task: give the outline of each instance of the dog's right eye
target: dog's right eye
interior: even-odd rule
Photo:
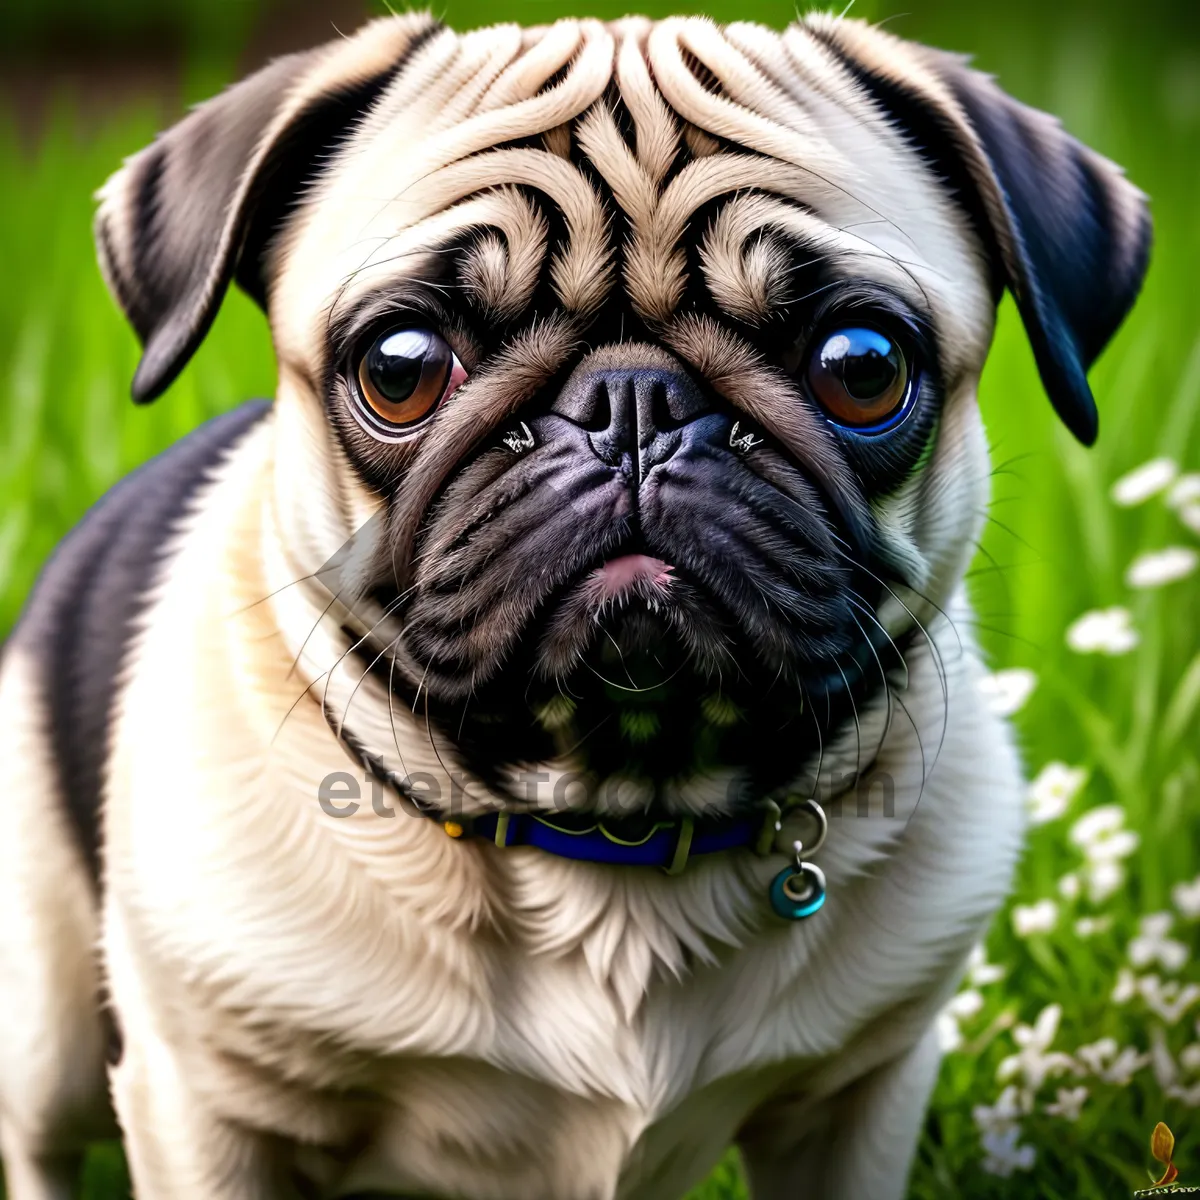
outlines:
[[[431,330],[417,327],[387,330],[377,337],[359,361],[357,369],[359,420],[377,437],[393,439],[426,420],[457,388],[466,378],[466,373],[444,338]]]

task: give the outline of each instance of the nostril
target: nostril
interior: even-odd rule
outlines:
[[[585,412],[581,416],[580,425],[590,433],[600,433],[610,429],[613,419],[613,413],[608,381],[603,377],[599,377],[594,382]]]
[[[652,427],[659,432],[669,432],[685,423],[687,419],[680,421],[672,411],[667,385],[662,379],[654,381],[651,387],[649,411]]]
[[[673,432],[694,421],[709,410],[698,388],[688,378],[672,374],[657,373],[642,377],[638,384],[638,400],[639,422],[642,427],[660,433]]]
[[[590,433],[601,433],[610,428],[614,418],[614,408],[622,403],[620,395],[611,395],[615,383],[604,374],[598,372],[570,379],[551,405],[551,412],[565,419]]]

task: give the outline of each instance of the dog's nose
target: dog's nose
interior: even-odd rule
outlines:
[[[554,413],[587,430],[593,450],[604,461],[616,466],[627,459],[639,482],[656,466],[670,458],[682,444],[682,429],[710,410],[697,384],[681,370],[661,366],[605,367],[577,370],[567,381],[551,409]]]

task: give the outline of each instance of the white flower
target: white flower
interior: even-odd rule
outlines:
[[[1131,614],[1128,609],[1121,607],[1111,607],[1106,609],[1086,612],[1068,627],[1065,637],[1069,648],[1079,653],[1102,653],[1114,656],[1129,652],[1139,644],[1140,636],[1133,627]]]
[[[1178,477],[1166,496],[1166,502],[1169,507],[1178,510],[1190,505],[1200,503],[1200,473],[1188,473]]]
[[[1178,1085],[1169,1088],[1167,1094],[1173,1098],[1180,1100],[1185,1106],[1195,1108],[1200,1106],[1200,1082],[1189,1087]]]
[[[1075,1058],[1083,1072],[1092,1074],[1102,1081],[1126,1087],[1136,1072],[1151,1062],[1151,1055],[1140,1052],[1133,1046],[1119,1047],[1117,1042],[1110,1036],[1088,1045],[1080,1046],[1075,1053]]]
[[[1132,507],[1142,503],[1171,486],[1178,474],[1178,466],[1173,460],[1163,457],[1150,460],[1119,478],[1112,486],[1110,495],[1114,503],[1122,507]]]
[[[1082,788],[1087,778],[1087,770],[1057,761],[1053,761],[1045,765],[1028,787],[1027,800],[1031,824],[1040,825],[1056,819],[1064,815],[1072,801]]]
[[[1178,1070],[1167,1043],[1164,1030],[1159,1026],[1152,1031],[1150,1057],[1155,1081],[1161,1089],[1167,1090],[1178,1081]]]
[[[1070,841],[1086,850],[1097,841],[1112,834],[1124,826],[1125,812],[1121,806],[1114,804],[1096,806],[1086,812],[1072,825],[1069,835]]]
[[[1139,934],[1130,941],[1127,950],[1129,960],[1134,967],[1146,967],[1157,961],[1168,972],[1178,971],[1189,959],[1189,947],[1183,943],[1167,936],[1174,919],[1170,912],[1159,912],[1142,917],[1139,924]]]
[[[1057,1033],[1062,1014],[1061,1005],[1054,1003],[1044,1007],[1036,1018],[1033,1026],[1017,1025],[1013,1032],[1013,1037],[1019,1046],[1035,1048],[1042,1051],[1047,1050]]]
[[[1081,917],[1075,923],[1074,928],[1076,935],[1082,938],[1088,938],[1108,931],[1112,925],[1112,919],[1109,915],[1101,917]]]
[[[946,1005],[945,1010],[959,1020],[968,1020],[977,1015],[984,1008],[984,998],[978,990],[969,989],[958,993]]]
[[[1140,835],[1133,831],[1122,829],[1114,832],[1110,835],[1096,839],[1085,851],[1085,855],[1091,863],[1114,862],[1127,858],[1135,852],[1140,842]]]
[[[1177,510],[1177,514],[1181,522],[1194,533],[1200,534],[1200,502],[1193,502],[1184,505]]]
[[[999,716],[1011,716],[1022,708],[1037,685],[1036,675],[1032,671],[1022,668],[1013,668],[996,672],[981,678],[978,683],[979,691],[984,695],[990,711]]]
[[[991,1174],[1005,1178],[1010,1177],[1015,1170],[1027,1171],[1031,1170],[1036,1160],[1036,1151],[1031,1145],[1019,1145],[1020,1130],[1013,1128],[1003,1133],[993,1134],[985,1134],[980,1140],[986,1155],[981,1165],[983,1170]]]
[[[1172,889],[1172,898],[1176,907],[1184,918],[1191,920],[1200,919],[1200,875],[1193,880],[1176,884]]]
[[[1158,587],[1174,582],[1191,574],[1200,564],[1200,554],[1190,547],[1170,546],[1161,550],[1142,554],[1131,563],[1126,573],[1125,580],[1128,586],[1141,589]]]
[[[1123,967],[1118,970],[1117,980],[1111,995],[1112,1002],[1116,1004],[1123,1004],[1127,1003],[1139,994],[1137,977],[1127,968]]]
[[[1119,805],[1110,804],[1096,807],[1087,811],[1073,824],[1069,833],[1070,840],[1081,848],[1089,863],[1113,862],[1127,857],[1137,849],[1139,838],[1137,834],[1124,828],[1125,812]]]
[[[1094,903],[1101,903],[1119,890],[1125,882],[1125,871],[1120,861],[1134,852],[1139,844],[1139,835],[1124,828],[1125,813],[1119,805],[1103,805],[1092,809],[1082,815],[1073,825],[1069,834],[1070,840],[1082,849],[1088,864],[1085,873],[1089,899]]]
[[[1030,905],[1014,905],[1011,914],[1014,931],[1018,937],[1027,937],[1033,934],[1050,932],[1056,926],[1058,917],[1058,907],[1054,901],[1047,898]]]
[[[1128,1086],[1135,1074],[1150,1062],[1150,1055],[1138,1051],[1134,1046],[1126,1046],[1120,1050],[1113,1061],[1102,1075],[1104,1081],[1121,1087]]]
[[[1082,886],[1078,873],[1070,872],[1060,878],[1057,885],[1060,895],[1069,902],[1077,899],[1080,894]]]
[[[1119,1048],[1117,1043],[1112,1037],[1105,1037],[1093,1043],[1080,1046],[1075,1053],[1075,1057],[1085,1071],[1097,1075],[1102,1075],[1107,1066],[1116,1056]]]
[[[972,1110],[973,1119],[981,1134],[1001,1134],[1015,1127],[1022,1116],[1032,1110],[1032,1097],[1019,1092],[1015,1085],[1005,1087],[993,1106],[976,1105]]]
[[[1074,1088],[1058,1088],[1056,1092],[1056,1101],[1045,1106],[1045,1112],[1050,1115],[1060,1116],[1069,1121],[1077,1121],[1081,1113],[1082,1107],[1088,1096],[1088,1090],[1086,1086],[1081,1085]]]
[[[1117,981],[1111,996],[1112,1001],[1117,1004],[1124,1004],[1137,997],[1141,998],[1150,1008],[1172,1024],[1177,1023],[1194,1001],[1200,998],[1200,987],[1189,984],[1185,989],[1176,981],[1163,982],[1157,974],[1137,976],[1130,969],[1122,967],[1118,972]]]
[[[1193,1042],[1184,1047],[1179,1056],[1179,1063],[1186,1072],[1194,1074],[1200,1072],[1200,1042]]]
[[[1013,1038],[1019,1048],[1017,1053],[1002,1060],[997,1069],[997,1082],[1006,1083],[1018,1077],[1022,1079],[1025,1089],[1031,1094],[1036,1093],[1047,1079],[1074,1068],[1074,1061],[1068,1054],[1049,1050],[1056,1033],[1062,1012],[1060,1004],[1052,1004],[1043,1009],[1032,1027],[1020,1024],[1013,1029]]]
[[[963,1046],[964,1041],[959,1022],[970,1019],[978,1014],[984,1006],[984,998],[980,992],[969,988],[958,993],[949,1000],[935,1018],[935,1026],[940,1048],[946,1054],[959,1050]]]
[[[986,949],[982,943],[978,943],[972,950],[968,958],[966,976],[969,983],[975,987],[981,987],[998,981],[1004,977],[1006,968],[986,962]]]
[[[961,1048],[964,1039],[957,1021],[953,1015],[944,1009],[935,1016],[935,1029],[940,1050],[944,1054],[954,1053]]]
[[[1176,1025],[1200,998],[1200,985],[1190,983],[1185,986],[1174,980],[1164,982],[1156,975],[1147,975],[1138,979],[1138,991],[1147,1007],[1169,1025]]]
[[[1086,873],[1089,899],[1093,904],[1100,904],[1120,890],[1125,881],[1126,873],[1121,863],[1116,861],[1099,861],[1089,866]]]

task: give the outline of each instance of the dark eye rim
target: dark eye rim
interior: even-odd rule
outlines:
[[[807,340],[795,376],[806,395],[831,427],[846,436],[871,440],[894,432],[907,421],[915,409],[922,390],[924,372],[922,339],[920,333],[905,320],[887,312],[862,313],[851,310],[829,315],[814,330]],[[807,381],[808,369],[813,355],[836,332],[849,328],[860,328],[870,330],[891,340],[898,348],[907,368],[907,377],[904,394],[896,408],[883,419],[871,425],[855,425],[837,419],[812,393]]]
[[[394,318],[388,321],[377,322],[356,339],[347,356],[342,373],[346,381],[352,402],[348,406],[356,423],[379,442],[398,443],[407,441],[433,418],[447,398],[445,393],[453,378],[456,368],[462,370],[461,362],[452,343],[437,326],[418,318]],[[442,340],[450,351],[450,365],[439,400],[423,415],[405,423],[390,422],[378,413],[364,394],[359,374],[360,365],[372,348],[383,339],[409,330],[417,330],[432,334]]]

